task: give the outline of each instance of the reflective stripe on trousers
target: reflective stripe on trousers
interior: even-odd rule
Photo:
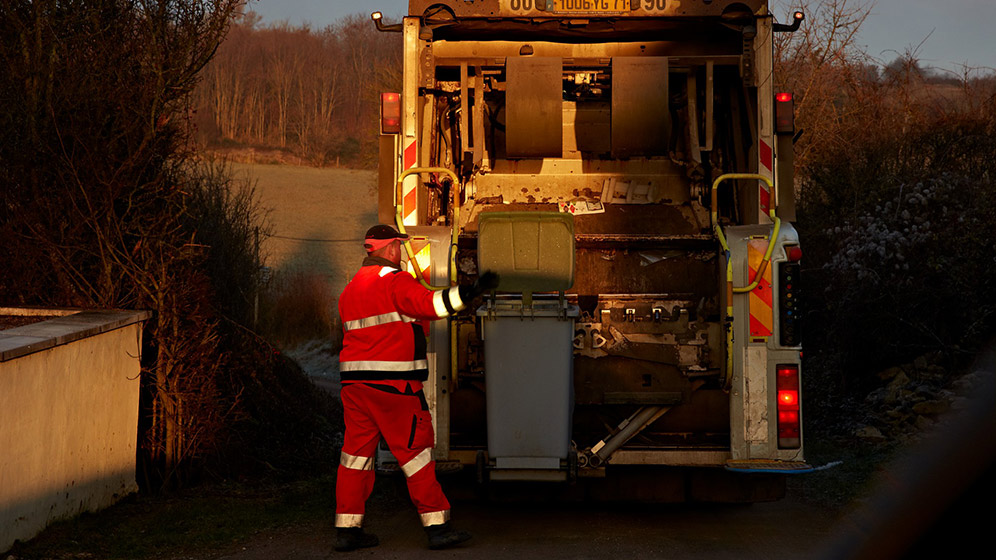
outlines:
[[[335,519],[335,528],[355,528],[362,527],[362,524],[364,516],[363,514],[336,514]]]
[[[427,527],[436,525],[440,525],[449,521],[450,519],[450,510],[442,510],[444,511],[430,512],[420,514],[420,519],[424,527]]]
[[[374,470],[374,457],[354,456],[344,452],[341,452],[340,459],[340,464],[346,468],[357,470]]]
[[[417,473],[432,461],[432,448],[426,448],[413,458],[400,466],[407,479],[411,477]]]

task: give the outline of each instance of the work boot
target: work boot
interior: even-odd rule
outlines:
[[[452,547],[467,541],[473,536],[467,531],[456,531],[451,528],[449,521],[440,525],[435,525],[424,527],[428,537],[428,547],[433,550],[443,549]]]
[[[341,552],[376,546],[379,544],[379,540],[375,535],[364,532],[362,528],[338,528],[336,541],[334,549]]]

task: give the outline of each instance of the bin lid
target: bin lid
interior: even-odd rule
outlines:
[[[568,290],[573,284],[575,267],[574,218],[571,214],[556,212],[521,212],[485,212],[478,217],[478,267],[480,271],[490,270],[498,273],[501,279],[498,291],[525,293]]]

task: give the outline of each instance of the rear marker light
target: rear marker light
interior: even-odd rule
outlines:
[[[799,298],[799,281],[801,250],[798,246],[786,246],[785,251],[788,261],[777,263],[778,277],[778,324],[779,342],[780,346],[795,347],[801,345]]]

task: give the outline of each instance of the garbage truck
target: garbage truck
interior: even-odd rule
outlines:
[[[494,269],[502,283],[473,310],[427,326],[427,400],[433,412],[437,468],[475,472],[478,481],[492,488],[507,481],[550,482],[554,487],[581,488],[590,495],[665,501],[761,501],[781,498],[787,474],[811,471],[803,456],[799,282],[801,251],[795,221],[792,144],[796,134],[791,93],[774,90],[773,34],[794,31],[805,17],[798,11],[788,23],[777,23],[763,0],[410,0],[408,15],[394,24],[373,13],[378,30],[402,34],[403,70],[401,91],[381,93],[378,216],[412,236],[405,249],[408,270],[428,287],[442,289]],[[388,469],[391,455],[382,449],[377,463]]]

